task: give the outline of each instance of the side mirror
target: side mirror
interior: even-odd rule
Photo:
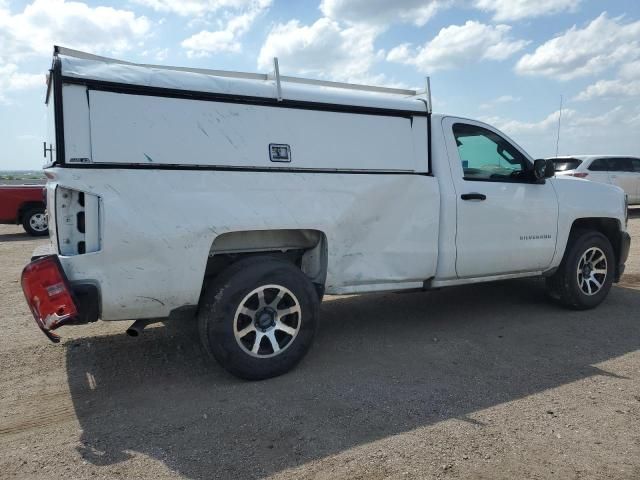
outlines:
[[[534,182],[541,184],[545,183],[546,176],[547,170],[547,161],[544,159],[535,159],[533,166],[533,173],[532,171]]]
[[[547,159],[546,162],[546,166],[545,177],[547,178],[551,178],[555,176],[555,165],[553,160],[551,159]]]

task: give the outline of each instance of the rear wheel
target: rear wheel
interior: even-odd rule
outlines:
[[[198,315],[201,340],[206,351],[226,369],[235,375],[244,379],[257,380],[278,376],[292,369],[306,354],[312,342],[318,323],[318,309],[319,301],[314,285],[297,267],[290,262],[273,257],[264,256],[248,258],[235,263],[229,267],[205,288]]]
[[[22,216],[22,225],[26,232],[34,236],[43,236],[48,235],[48,223],[45,211],[45,209],[41,207],[28,209]]]
[[[607,296],[613,282],[615,263],[615,256],[609,240],[601,233],[594,231],[582,231],[573,235],[562,262],[557,272],[547,279],[547,287],[551,296],[557,299],[567,307],[580,310],[593,308],[600,304]]]

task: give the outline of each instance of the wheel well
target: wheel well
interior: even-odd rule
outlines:
[[[215,238],[210,250],[205,271],[205,282],[215,277],[230,265],[246,257],[265,255],[276,256],[295,264],[312,282],[315,286],[321,299],[323,295],[327,271],[327,241],[324,233],[316,230],[302,229],[282,229],[278,230],[256,230],[224,233]]]
[[[28,211],[33,208],[41,208],[45,209],[46,208],[43,202],[37,202],[31,201],[33,202],[26,202],[21,205],[18,210],[18,216],[16,224],[17,223],[22,223],[23,217],[24,214]]]
[[[609,218],[580,218],[573,222],[569,238],[569,242],[571,242],[575,236],[577,232],[585,230],[598,231],[608,238],[613,248],[616,258],[616,262],[618,262],[620,258],[621,241],[621,230],[620,223],[617,219]]]

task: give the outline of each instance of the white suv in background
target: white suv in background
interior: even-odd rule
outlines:
[[[568,156],[551,158],[555,165],[556,175],[568,175],[593,181],[615,185],[623,189],[628,196],[629,204],[640,204],[640,158],[626,156],[586,155]]]

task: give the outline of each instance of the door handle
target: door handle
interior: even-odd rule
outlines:
[[[486,195],[479,193],[474,193],[476,192],[472,193],[462,194],[461,197],[462,200],[479,200],[481,201],[486,200]]]

